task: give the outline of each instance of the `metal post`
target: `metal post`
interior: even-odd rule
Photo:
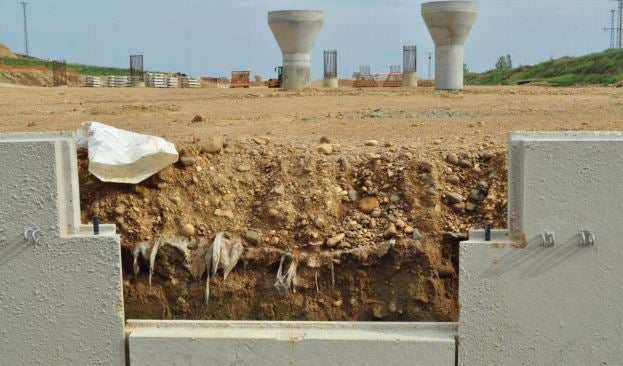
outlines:
[[[618,48],[622,48],[623,46],[622,42],[623,24],[623,0],[618,0]]]
[[[432,52],[427,52],[428,58],[428,79],[431,80],[431,66]]]
[[[610,11],[611,13],[610,33],[610,48],[614,48],[615,46],[615,11],[614,9]]]
[[[613,9],[609,11],[611,16],[610,26],[605,28],[604,27],[604,31],[609,31],[610,33],[610,43],[609,48],[615,48],[616,46],[617,41],[615,36],[618,29],[616,26],[615,16],[616,10]]]
[[[30,4],[31,3],[24,2],[20,2],[20,4],[22,4],[23,9],[23,13],[24,33],[24,41],[25,55],[30,56],[29,49],[28,33],[27,26],[27,18],[26,5]]]

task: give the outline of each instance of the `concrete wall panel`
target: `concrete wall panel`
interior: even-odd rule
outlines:
[[[469,241],[460,244],[460,292],[459,365],[623,365],[621,346],[623,342],[623,289],[621,285],[623,252],[623,205],[619,202],[623,194],[623,135],[619,133],[527,133],[510,135],[509,231],[495,231],[491,241],[485,243],[483,231],[471,232]],[[580,228],[593,229],[597,238],[593,247],[580,247]],[[555,233],[555,246],[543,247],[541,234],[544,230]]]
[[[123,305],[119,243],[113,227],[103,226],[101,236],[93,236],[91,227],[79,224],[79,211],[76,150],[72,134],[68,133],[48,134],[0,134],[0,263],[0,365],[124,365]],[[30,235],[27,240],[23,232],[28,228],[39,228],[34,240]]]

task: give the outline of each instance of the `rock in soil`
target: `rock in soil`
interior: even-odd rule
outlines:
[[[328,144],[324,143],[326,144],[323,144],[316,146],[315,150],[326,155],[330,155],[333,151],[333,149],[332,145]]]
[[[250,230],[245,233],[245,239],[252,243],[252,244],[259,245],[262,241],[262,240],[258,233],[254,231]]]
[[[181,229],[181,234],[184,236],[189,237],[194,235],[195,233],[195,228],[192,224],[188,223],[188,224],[183,225]]]
[[[449,192],[447,193],[446,194],[446,198],[449,204],[452,205],[460,203],[464,200],[463,195],[462,197],[459,193],[453,192]]]
[[[203,152],[212,153],[216,153],[220,152],[223,146],[222,138],[214,136],[211,136],[204,139],[201,144],[201,149]]]
[[[371,196],[367,197],[361,198],[358,204],[359,210],[360,210],[365,213],[370,213],[374,210],[378,208],[379,208],[379,201],[376,197]]]
[[[341,233],[331,238],[327,239],[326,245],[331,248],[336,246],[345,238],[345,234],[343,233]]]

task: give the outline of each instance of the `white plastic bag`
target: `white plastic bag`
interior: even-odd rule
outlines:
[[[79,148],[88,148],[89,171],[102,181],[111,182],[136,184],[158,172],[168,165],[176,162],[179,157],[174,145],[159,137],[150,136],[119,129],[94,121],[82,122],[77,132],[77,144]]]

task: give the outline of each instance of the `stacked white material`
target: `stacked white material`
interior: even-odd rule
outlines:
[[[101,87],[101,81],[100,77],[96,76],[86,76],[85,82],[85,86],[88,87]]]
[[[116,85],[116,76],[111,76],[113,75],[109,76],[108,75],[107,80],[106,87],[115,87]]]
[[[107,77],[107,81],[106,86],[109,87],[128,87],[131,85],[129,76],[119,76],[111,75]]]
[[[181,77],[180,80],[180,86],[183,88],[200,88],[201,86],[200,80],[198,78],[188,77]]]
[[[114,80],[115,80],[115,87],[128,87],[131,85],[129,76],[116,76]]]
[[[177,77],[168,77],[167,80],[167,87],[170,88],[179,88],[179,81]]]
[[[145,84],[147,87],[166,88],[167,86],[166,80],[164,74],[148,73],[145,76]]]

